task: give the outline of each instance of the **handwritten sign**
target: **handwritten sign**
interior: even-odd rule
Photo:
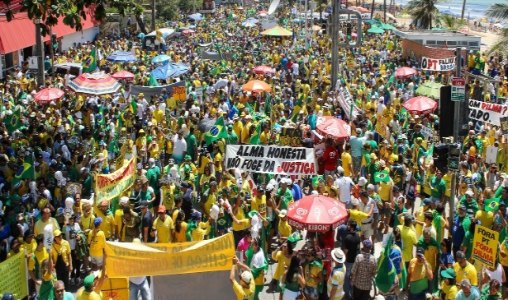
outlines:
[[[499,233],[493,230],[487,228],[480,225],[476,225],[473,242],[473,249],[472,258],[481,262],[487,267],[491,268],[495,267],[495,264],[497,256],[498,245]]]
[[[508,117],[508,105],[497,104],[495,103],[486,102],[470,99],[468,102],[470,111],[469,114],[470,119],[484,122],[498,126],[501,126],[501,118]]]
[[[280,141],[281,145],[288,146],[298,147],[301,146],[302,137],[302,133],[301,129],[297,128],[290,128],[282,127],[281,130],[280,137]]]
[[[423,70],[440,71],[450,71],[455,69],[455,57],[453,57],[442,59],[435,59],[427,57],[422,57],[422,61],[421,66]]]
[[[5,275],[0,276],[0,294],[7,292],[13,293],[17,299],[22,299],[28,296],[27,281],[26,272],[26,262],[23,250],[21,252],[9,258],[5,261],[0,264],[0,272]]]

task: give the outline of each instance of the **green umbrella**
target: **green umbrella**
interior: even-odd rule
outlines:
[[[385,33],[383,32],[385,31],[381,28],[374,26],[367,30],[368,33],[381,34]]]
[[[426,96],[435,99],[439,99],[440,97],[440,90],[443,85],[439,83],[427,81],[422,84],[416,89],[416,93],[419,95]]]
[[[375,25],[380,24],[380,21],[375,19],[371,19],[364,22],[370,25]]]
[[[393,25],[385,23],[381,23],[381,25],[379,26],[381,29],[388,30],[394,30],[396,29]]]

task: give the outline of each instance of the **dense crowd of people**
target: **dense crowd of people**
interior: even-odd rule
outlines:
[[[105,38],[57,54],[56,63],[73,62],[85,64],[93,48],[106,55],[115,51],[133,51],[139,61],[115,64],[99,56],[97,68],[109,74],[123,69],[136,75],[133,80],[123,80],[119,92],[100,96],[76,93],[67,87],[69,74],[47,76],[45,86],[65,89],[63,98],[42,105],[34,97],[38,90],[24,68],[16,70],[0,83],[1,110],[0,141],[0,260],[25,252],[28,264],[30,299],[102,299],[101,286],[107,275],[104,271],[106,241],[157,243],[197,241],[233,232],[237,253],[230,277],[237,299],[260,299],[271,264],[274,270],[266,292],[281,294],[281,299],[368,299],[375,293],[390,299],[465,299],[502,299],[507,296],[508,247],[506,206],[508,202],[506,141],[499,127],[473,121],[461,147],[456,187],[451,185],[455,171],[440,163],[434,150],[439,132],[438,113],[411,114],[401,105],[415,95],[417,87],[428,81],[447,84],[450,74],[421,71],[413,57],[404,57],[398,37],[388,30],[383,34],[368,34],[358,48],[340,49],[338,89],[331,91],[331,42],[324,26],[305,39],[304,25],[284,6],[276,12],[282,25],[293,31],[293,37],[269,37],[260,35],[261,25],[246,28],[240,24],[248,17],[258,17],[263,7],[241,9],[236,7],[221,8],[198,23],[184,17],[170,26],[191,31],[161,43],[157,50],[143,50],[136,35]],[[225,149],[230,144],[251,144],[253,135],[259,134],[258,145],[288,145],[285,134],[288,128],[299,130],[300,135],[291,146],[315,147],[319,171],[310,177],[252,173],[224,167]],[[343,204],[349,216],[337,230],[321,233],[299,231],[288,223],[288,206],[314,193],[330,197]],[[476,99],[501,102],[508,92],[505,74],[508,64],[502,56],[471,53],[464,68],[502,80],[497,90],[478,80],[467,92]],[[151,58],[164,52],[174,62],[189,65],[189,73],[157,82],[157,86],[185,81],[186,99],[177,99],[165,90],[149,97],[128,94],[132,85],[153,85]],[[112,201],[96,198],[94,175],[112,173],[137,155],[136,179],[132,186]],[[472,258],[475,225],[501,232],[495,267],[487,267]],[[315,135],[319,119],[328,116],[348,121],[352,136],[340,139]],[[382,250],[396,276],[387,290],[378,285],[380,258],[373,254],[376,247]],[[130,299],[151,299],[147,277],[130,278]],[[219,119],[223,120],[228,135],[207,141],[204,125]],[[252,78],[267,82],[272,91],[250,92],[241,89]],[[221,59],[201,60],[202,45],[212,42]],[[354,116],[337,99],[348,92],[361,113]],[[420,71],[410,77],[394,78],[395,70],[404,65]],[[51,247],[44,239],[48,223],[53,227]],[[262,64],[274,69],[260,74],[251,71]],[[78,289],[75,296],[67,291]],[[249,182],[255,182],[255,192]]]

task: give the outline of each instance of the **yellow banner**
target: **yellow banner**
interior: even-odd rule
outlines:
[[[120,300],[129,299],[129,282],[128,278],[107,278],[102,285],[101,290],[104,299],[116,299]]]
[[[135,155],[126,164],[119,169],[114,172],[110,174],[97,174],[95,177],[95,192],[97,201],[110,200],[121,195],[124,191],[130,188],[133,184],[135,180],[136,170],[136,159]]]
[[[473,243],[473,249],[472,258],[482,263],[488,267],[494,267],[497,256],[498,244],[499,233],[495,231],[479,225],[478,224],[475,228]]]
[[[160,244],[160,246],[155,245],[151,250],[145,249],[149,246],[130,243],[114,243],[108,242],[106,246],[106,252],[107,256],[106,265],[107,274],[111,278],[143,276],[172,275],[205,272],[223,271],[230,270],[232,265],[232,259],[235,254],[234,242],[232,233],[213,239],[197,242],[173,244]]]
[[[0,294],[7,292],[13,293],[16,299],[22,299],[28,296],[27,281],[26,260],[24,256],[24,252],[21,252],[0,263],[0,274],[4,274],[4,276],[0,276]]]

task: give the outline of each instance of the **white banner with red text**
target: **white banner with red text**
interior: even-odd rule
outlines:
[[[313,148],[295,147],[285,147],[274,145],[227,145],[225,163],[226,169],[232,169],[237,168],[244,171],[259,173],[290,175],[309,175],[316,174],[318,169],[316,162],[315,153]]]
[[[446,58],[442,59],[437,59],[426,57],[422,57],[422,61],[421,66],[422,70],[439,71],[450,71],[455,70],[455,57]]]

